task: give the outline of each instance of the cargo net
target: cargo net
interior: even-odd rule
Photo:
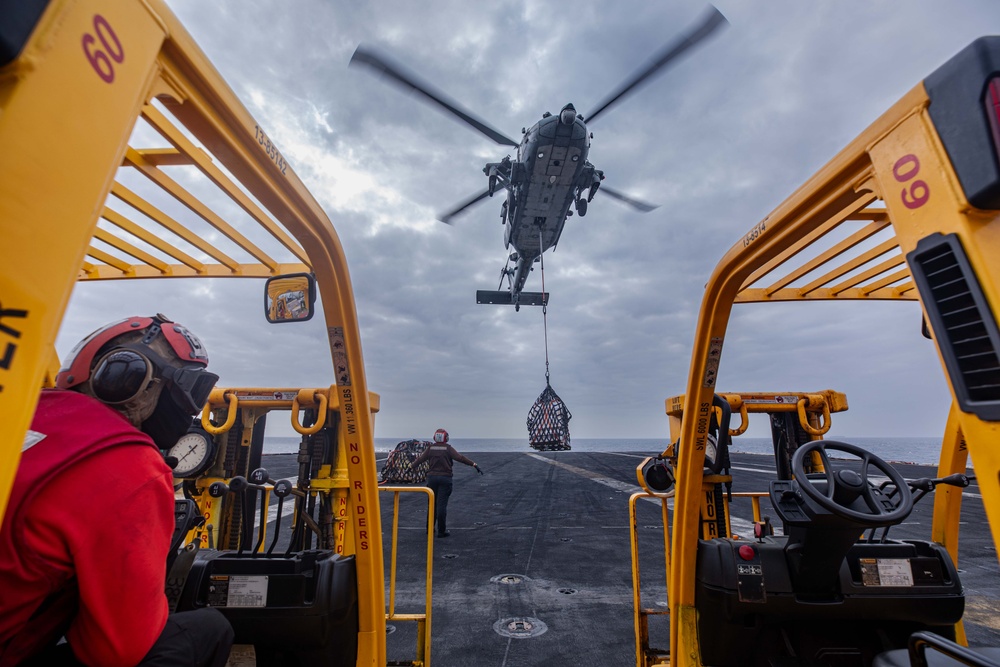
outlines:
[[[389,453],[384,466],[380,472],[380,484],[387,483],[425,483],[429,461],[425,461],[414,468],[411,463],[432,443],[428,441],[422,441],[414,439],[398,443],[393,451]]]
[[[538,451],[570,450],[570,436],[568,424],[572,416],[567,407],[548,383],[543,391],[536,400],[529,412],[527,418],[527,425],[530,446]]]

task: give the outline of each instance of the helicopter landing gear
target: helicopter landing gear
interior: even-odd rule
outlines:
[[[576,210],[580,217],[585,216],[588,209],[588,200],[581,197],[576,200],[575,204]]]
[[[488,194],[491,198],[494,195],[498,181],[502,184],[510,183],[512,168],[512,162],[509,155],[502,159],[499,163],[488,163],[483,170],[488,175]]]
[[[587,201],[592,201],[596,193],[605,177],[603,171],[595,169],[593,173],[588,196]]]

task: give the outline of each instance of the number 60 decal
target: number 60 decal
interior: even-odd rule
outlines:
[[[114,30],[103,16],[96,14],[93,19],[93,34],[85,33],[82,38],[82,44],[83,50],[89,62],[100,78],[107,83],[112,83],[115,77],[114,63],[121,64],[124,59],[124,53],[122,45]],[[103,49],[96,46],[97,41]]]
[[[928,201],[930,193],[927,183],[922,180],[911,180],[919,173],[920,165],[918,158],[913,154],[907,154],[896,161],[893,167],[893,174],[896,180],[901,183],[910,183],[900,191],[902,203],[909,209],[915,209],[921,207]]]

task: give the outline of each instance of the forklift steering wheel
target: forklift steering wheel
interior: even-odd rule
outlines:
[[[910,514],[913,506],[912,492],[906,481],[895,468],[879,457],[860,447],[842,442],[818,440],[804,444],[796,450],[791,463],[792,473],[803,494],[825,510],[839,517],[853,521],[868,527],[888,526],[900,522]],[[806,460],[815,451],[821,458],[827,482],[825,495],[807,476],[804,465]],[[833,469],[826,451],[839,451],[861,458],[860,474],[848,468]],[[868,471],[871,466],[887,477],[898,490],[891,498],[868,482]],[[868,511],[860,511],[849,507],[859,496],[863,498]]]

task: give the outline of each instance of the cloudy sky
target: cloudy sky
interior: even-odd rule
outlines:
[[[541,309],[476,305],[475,289],[496,289],[505,257],[497,198],[485,201],[446,227],[434,217],[485,186],[482,165],[508,154],[502,147],[364,69],[347,67],[353,51],[362,42],[391,56],[511,137],[569,101],[584,113],[707,9],[700,0],[471,3],[455,0],[349,2],[344,0],[167,0],[170,6],[326,210],[345,247],[358,304],[369,386],[382,395],[376,437],[427,438],[441,425],[458,437],[526,437],[525,415],[546,382]],[[598,195],[585,218],[570,218],[557,249],[545,255],[551,383],[572,411],[571,433],[578,438],[666,438],[665,398],[684,391],[693,333],[704,284],[723,253],[902,95],[973,39],[1000,29],[998,0],[877,2],[870,0],[716,0],[730,24],[593,123],[590,160],[607,175],[605,183],[661,206],[644,215]],[[939,436],[950,399],[933,346],[919,335],[920,313],[915,303],[739,305],[730,324],[718,385],[722,391],[837,390],[847,393],[852,410],[834,418],[834,433],[843,436]],[[267,327],[259,317],[261,282],[220,281],[199,285],[157,280],[132,291],[111,283],[79,286],[58,344],[61,353],[108,317],[161,311],[191,327],[205,342],[225,386],[325,386],[331,382],[323,325],[318,319],[300,327]],[[767,435],[766,423],[758,419],[749,435]],[[539,271],[533,272],[526,289],[540,290]]]

